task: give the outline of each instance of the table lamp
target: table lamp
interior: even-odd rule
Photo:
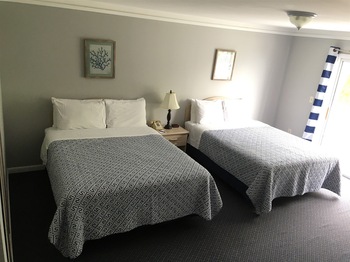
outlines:
[[[172,90],[170,90],[170,92],[166,94],[163,101],[161,105],[161,108],[168,109],[167,120],[167,124],[163,127],[166,129],[170,129],[173,127],[170,125],[171,115],[171,110],[179,109],[180,108],[177,101],[176,97],[176,93],[172,92]]]

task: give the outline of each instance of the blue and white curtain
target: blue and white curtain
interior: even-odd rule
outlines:
[[[322,108],[324,98],[327,90],[329,79],[330,79],[333,67],[338,55],[340,48],[331,46],[329,50],[321,77],[317,90],[308,120],[302,137],[307,140],[312,141]]]

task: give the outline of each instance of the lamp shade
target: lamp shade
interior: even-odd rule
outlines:
[[[316,14],[311,12],[297,11],[287,11],[287,16],[288,14],[291,23],[296,26],[298,30],[308,23],[314,18],[318,15]]]
[[[170,92],[166,94],[163,101],[161,105],[161,108],[167,109],[171,109],[171,110],[175,109],[179,109],[180,107],[177,101],[176,97],[176,93],[175,93],[170,90]]]

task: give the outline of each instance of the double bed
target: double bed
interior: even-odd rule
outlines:
[[[186,129],[190,132],[188,142],[188,152],[194,158],[209,169],[208,160],[212,167],[220,170],[216,174],[246,196],[252,204],[257,214],[267,213],[272,210],[272,203],[275,198],[282,197],[289,197],[319,190],[324,188],[340,195],[340,185],[341,177],[338,159],[324,150],[320,147],[300,138],[261,122],[244,118],[240,109],[240,101],[226,99],[222,97],[214,97],[207,100],[191,100],[191,115],[185,125]]]
[[[46,129],[41,151],[41,157],[47,169],[57,209],[54,215],[48,234],[50,242],[66,257],[75,258],[81,254],[85,241],[99,238],[116,233],[126,232],[143,225],[150,225],[194,214],[210,220],[218,213],[222,206],[222,201],[214,180],[208,171],[175,146],[170,143],[157,132],[146,125],[144,99],[132,100],[74,100],[52,98],[53,105],[54,125]]]

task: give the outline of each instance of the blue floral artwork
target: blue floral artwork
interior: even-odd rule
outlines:
[[[107,40],[100,40],[87,39],[85,42],[85,77],[110,78],[114,78],[114,54],[115,42]]]
[[[111,52],[110,47],[106,48],[101,46],[102,47],[96,46],[96,48],[98,50],[94,50],[95,48],[94,49],[95,46],[91,46],[90,53],[90,63],[91,69],[101,70],[101,72],[107,71],[110,67],[111,63],[111,58],[110,56]]]

